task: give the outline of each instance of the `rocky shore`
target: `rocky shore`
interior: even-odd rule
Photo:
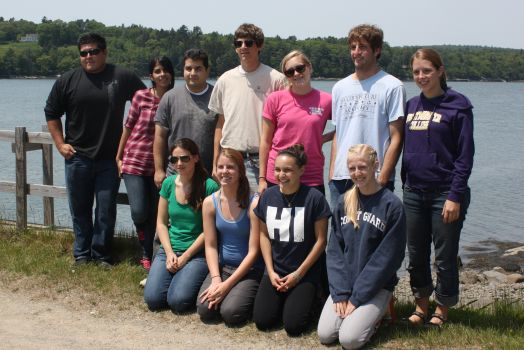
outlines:
[[[465,307],[480,308],[488,306],[499,300],[504,300],[511,303],[524,301],[524,244],[515,242],[503,242],[492,240],[480,241],[476,247],[463,247],[466,253],[463,257],[465,262],[460,271],[460,300],[457,307]],[[400,301],[409,302],[413,300],[409,284],[409,278],[406,274],[400,280],[395,290],[395,296]]]

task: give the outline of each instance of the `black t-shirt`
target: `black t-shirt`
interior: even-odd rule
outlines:
[[[93,74],[85,72],[83,68],[78,68],[64,74],[55,82],[47,100],[45,110],[46,120],[58,119],[65,113],[66,117],[65,124],[65,142],[72,145],[79,154],[94,159],[114,159],[122,131],[123,119],[126,101],[130,101],[137,90],[146,88],[137,75],[127,70],[108,64],[101,73]]]
[[[254,212],[267,226],[272,248],[272,254],[274,270],[282,277],[296,270],[306,258],[316,241],[314,225],[317,220],[330,217],[331,213],[328,203],[320,191],[302,184],[295,196],[289,196],[285,199],[278,186],[269,187],[262,195]],[[311,268],[304,277],[308,280],[318,281],[320,269],[318,260]],[[287,207],[290,200],[291,205]]]

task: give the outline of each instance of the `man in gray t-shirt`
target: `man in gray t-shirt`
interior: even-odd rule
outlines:
[[[199,146],[202,163],[211,176],[213,160],[213,141],[218,115],[208,108],[209,101],[213,86],[206,82],[209,74],[209,66],[207,53],[199,49],[190,49],[184,53],[184,79],[186,83],[182,86],[177,86],[165,94],[161,100],[155,118],[155,134],[153,150],[154,154],[155,170],[154,181],[159,188],[167,175],[174,173],[167,163],[167,157],[175,141],[184,137],[192,139]]]

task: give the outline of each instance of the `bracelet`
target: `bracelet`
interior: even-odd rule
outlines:
[[[219,277],[220,279],[220,275],[214,275],[216,276],[211,276],[211,279]]]
[[[266,179],[266,177],[264,176],[260,176],[257,178],[262,179]]]

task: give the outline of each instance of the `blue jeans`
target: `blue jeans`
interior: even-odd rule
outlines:
[[[328,185],[330,192],[330,202],[331,210],[334,211],[338,202],[340,197],[348,190],[354,185],[351,179],[344,179],[340,180],[329,180]],[[394,190],[394,181],[389,181],[386,187],[393,192]]]
[[[423,192],[404,187],[403,200],[405,208],[407,228],[407,243],[409,258],[408,271],[410,275],[410,282],[413,293],[416,298],[422,298],[429,297],[435,290],[435,300],[438,304],[449,307],[455,305],[458,301],[459,292],[458,253],[460,234],[470,201],[470,193],[468,188],[461,203],[461,213],[459,219],[454,222],[446,224],[443,223],[442,210],[449,192],[445,191]],[[431,273],[431,242],[434,246],[434,250],[437,280],[434,288]]]
[[[173,312],[180,313],[190,311],[195,308],[198,293],[202,284],[208,273],[208,268],[203,251],[191,258],[183,268],[175,273],[169,272],[166,267],[166,254],[162,246],[160,247],[156,255],[147,278],[146,285],[144,291],[144,299],[148,307],[152,311],[157,311],[169,307]],[[184,252],[174,252],[179,256]]]
[[[75,238],[74,247],[74,256],[76,260],[89,259],[111,262],[111,248],[116,218],[116,197],[118,192],[120,181],[115,160],[95,160],[79,155],[74,155],[73,157],[65,161],[65,172],[67,191]],[[95,215],[93,223],[93,205],[96,199]]]
[[[151,259],[153,254],[153,242],[155,234],[158,203],[159,195],[159,191],[155,184],[152,176],[143,176],[128,174],[122,174],[126,186],[131,212],[131,217],[136,228],[138,238],[143,250],[142,254],[144,258]]]

